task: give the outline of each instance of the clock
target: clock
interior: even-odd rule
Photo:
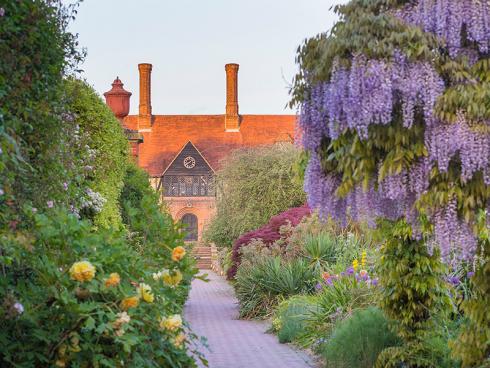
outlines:
[[[196,163],[195,159],[193,157],[189,156],[185,158],[183,162],[185,168],[190,169],[194,168]]]

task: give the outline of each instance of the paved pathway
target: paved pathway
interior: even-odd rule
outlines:
[[[198,280],[193,281],[190,297],[185,307],[185,316],[196,334],[207,337],[209,350],[203,350],[211,368],[305,368],[314,366],[308,356],[301,352],[293,350],[290,346],[279,343],[276,336],[265,332],[268,327],[265,322],[237,320],[238,312],[237,301],[234,295],[233,289],[224,279],[213,272],[209,271],[209,283]]]

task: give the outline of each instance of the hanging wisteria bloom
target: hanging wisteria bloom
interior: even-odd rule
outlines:
[[[331,217],[345,224],[347,215],[354,220],[367,221],[372,227],[378,217],[394,220],[405,218],[412,226],[414,238],[422,237],[416,204],[429,192],[431,174],[448,175],[451,167],[457,166],[455,179],[463,185],[482,177],[485,185],[490,185],[490,120],[471,121],[464,106],[457,107],[456,121],[445,121],[436,112],[437,103],[450,87],[457,85],[470,86],[481,82],[470,78],[464,82],[450,80],[436,65],[435,60],[409,58],[403,50],[395,49],[390,57],[374,58],[360,52],[350,55],[348,64],[333,59],[328,81],[313,82],[309,71],[305,71],[306,80],[310,82],[308,96],[302,103],[298,122],[303,146],[310,154],[310,160],[306,169],[304,185],[310,208],[316,208],[322,217]],[[345,178],[339,172],[325,172],[322,162],[333,158],[325,157],[323,142],[334,142],[352,131],[363,141],[369,141],[371,126],[392,126],[396,118],[406,130],[423,125],[423,151],[404,161],[395,173],[380,174],[384,161],[376,162],[377,166],[369,183],[352,183],[350,192],[339,198],[338,191]],[[389,13],[411,27],[417,27],[436,36],[447,50],[444,55],[454,59],[463,56],[473,65],[490,51],[490,0],[420,0],[410,2]],[[434,228],[433,237],[429,243],[440,247],[442,256],[450,264],[471,261],[477,250],[478,240],[469,221],[462,219],[456,199],[449,196],[444,204],[426,213]],[[490,203],[486,204],[488,214]]]

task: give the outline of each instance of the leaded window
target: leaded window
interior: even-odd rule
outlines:
[[[163,175],[163,196],[172,197],[208,196],[215,196],[213,175]]]

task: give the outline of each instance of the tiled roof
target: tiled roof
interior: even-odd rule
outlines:
[[[139,166],[144,167],[153,178],[161,175],[176,155],[187,142],[191,141],[215,170],[220,167],[220,161],[232,150],[237,148],[264,145],[294,138],[296,115],[241,115],[240,132],[225,132],[225,115],[154,115],[151,130],[138,132],[143,136],[143,142],[139,146]],[[131,115],[124,118],[124,127],[131,129],[137,129],[138,121],[138,115]]]

